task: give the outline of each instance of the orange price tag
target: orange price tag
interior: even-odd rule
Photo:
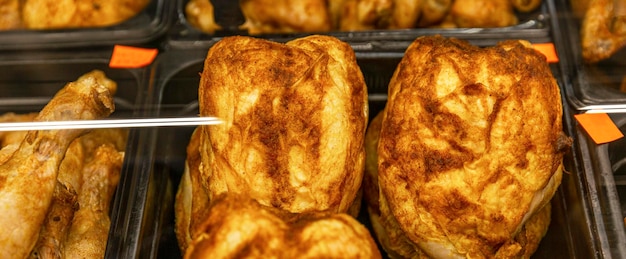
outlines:
[[[546,56],[548,64],[549,63],[556,63],[560,60],[559,59],[557,54],[553,43],[534,43],[536,44],[532,44],[533,48],[541,53],[545,56]]]
[[[152,62],[158,53],[158,50],[156,49],[141,48],[128,46],[119,45],[115,45],[113,51],[109,64],[109,67],[114,68],[137,68],[144,67],[152,63]]]
[[[578,114],[574,115],[576,119],[594,141],[597,144],[601,144],[613,141],[623,137],[623,134],[606,113],[587,113],[585,114]]]

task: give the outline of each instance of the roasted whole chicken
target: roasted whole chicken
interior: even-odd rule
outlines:
[[[215,198],[207,211],[207,215],[196,231],[195,236],[185,254],[185,258],[370,258],[374,259],[382,257],[375,242],[367,229],[353,217],[343,213],[314,212],[304,213],[289,213],[283,210],[261,205],[250,197],[225,193]]]
[[[0,136],[1,145],[0,156],[3,184],[0,188],[0,203],[5,212],[0,237],[0,252],[3,258],[100,258],[104,256],[109,226],[109,205],[113,191],[117,185],[126,141],[126,130],[118,129],[101,129],[90,131],[78,129],[66,130],[50,130],[3,132]],[[2,122],[31,121],[78,120],[98,119],[106,117],[114,110],[113,97],[117,87],[115,82],[109,79],[100,71],[95,70],[82,76],[77,81],[69,83],[54,96],[41,112],[21,115],[10,113],[0,116]]]
[[[318,212],[356,216],[360,206],[360,192],[365,156],[363,142],[368,116],[367,92],[364,79],[356,63],[356,57],[349,45],[333,37],[316,35],[296,39],[283,44],[245,36],[226,37],[214,45],[207,54],[199,88],[200,115],[218,116],[225,123],[209,127],[199,126],[192,135],[187,150],[186,166],[176,197],[176,231],[178,242],[183,252],[200,237],[204,223],[208,217],[231,217],[226,213],[215,213],[208,207],[222,194],[234,194],[251,199],[263,206],[290,214],[306,215]],[[292,240],[278,245],[286,252],[296,244]],[[232,217],[258,218],[244,210]],[[327,257],[341,257],[343,252],[325,250]],[[277,226],[274,237],[281,239],[287,233]],[[330,246],[333,241],[329,240],[320,246]],[[209,250],[219,255],[218,250]],[[224,226],[225,231],[231,227]]]
[[[117,24],[134,16],[142,10],[148,4],[150,0],[0,0],[0,29],[58,29],[108,26]]]
[[[365,137],[367,157],[364,184],[365,196],[373,227],[381,244],[391,257],[472,258],[526,258],[533,254],[547,230],[550,220],[550,201],[561,182],[563,155],[572,143],[562,130],[562,109],[559,89],[544,56],[532,49],[526,41],[504,41],[493,47],[483,48],[475,47],[464,41],[436,36],[417,38],[408,48],[389,85],[389,98],[385,109],[372,120]]]

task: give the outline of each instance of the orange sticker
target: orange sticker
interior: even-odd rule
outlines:
[[[622,138],[623,134],[606,113],[586,113],[584,114],[578,114],[574,115],[576,119],[594,141],[597,144],[601,144],[613,141]]]
[[[139,68],[147,66],[152,63],[159,51],[156,49],[141,48],[128,46],[119,45],[115,45],[113,51],[109,64],[109,67],[114,68]]]
[[[556,63],[560,60],[559,59],[557,54],[553,43],[534,43],[536,44],[532,44],[533,48],[546,56],[548,64],[549,63]]]

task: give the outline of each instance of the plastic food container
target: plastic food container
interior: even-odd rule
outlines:
[[[118,210],[118,219],[127,218],[135,219],[126,224],[120,232],[129,235],[126,239],[135,243],[128,243],[123,247],[107,254],[108,258],[136,257],[143,258],[181,258],[174,231],[174,196],[183,173],[186,156],[186,146],[195,127],[156,128],[149,134],[151,138],[142,144],[142,151],[154,151],[138,157],[150,162],[144,163],[150,172],[150,178],[147,186],[135,186],[144,196],[137,195],[132,199],[127,200],[129,210]],[[544,238],[533,258],[594,258],[598,256],[596,252],[596,234],[589,226],[589,209],[583,197],[584,185],[579,178],[581,167],[576,161],[576,153],[572,151],[564,159],[565,167],[568,173],[564,174],[561,186],[552,201],[552,220],[547,234]],[[198,84],[208,48],[170,50],[158,57],[152,72],[155,77],[152,81],[153,94],[149,95],[149,103],[155,104],[157,109],[153,116],[165,117],[170,116],[196,116],[198,112]],[[402,53],[393,52],[383,53],[357,52],[357,58],[368,88],[371,118],[384,108],[387,98],[387,86],[396,66],[402,58]],[[565,105],[564,129],[569,135],[573,134],[570,109]],[[358,218],[365,226],[370,227],[367,214],[363,210]],[[557,78],[559,74],[558,67],[554,67]],[[489,44],[490,40],[486,40],[483,45]]]
[[[331,35],[351,44],[356,49],[362,51],[392,51],[396,50],[403,51],[415,37],[422,35],[432,35],[439,34],[452,37],[459,37],[467,39],[478,38],[508,38],[530,37],[535,38],[550,37],[551,23],[555,13],[553,0],[543,0],[542,5],[535,10],[528,13],[517,13],[519,21],[518,25],[496,28],[452,28],[448,29],[428,28],[405,29],[399,30],[380,30],[345,32],[337,31],[322,33],[327,35]],[[178,46],[197,46],[201,44],[206,47],[213,41],[225,36],[240,35],[247,35],[246,31],[240,30],[239,27],[245,20],[239,6],[239,1],[223,0],[212,0],[215,10],[214,14],[216,21],[224,29],[213,34],[202,32],[188,22],[185,12],[185,7],[189,0],[179,0],[176,9],[178,20],[170,32],[168,44]],[[302,33],[293,33],[291,34],[275,34],[255,35],[255,37],[270,39],[274,41],[285,41],[306,35]]]
[[[50,30],[6,30],[0,31],[0,50],[43,49],[51,49],[100,46],[107,46],[115,44],[142,44],[147,43],[163,35],[167,30],[173,17],[171,13],[175,1],[165,0],[152,0],[144,9],[135,16],[119,24],[107,27],[95,28],[60,29]]]
[[[592,215],[593,220],[589,223],[594,232],[598,233],[597,246],[605,258],[626,258],[626,151],[626,139],[622,138],[616,141],[600,145],[595,144],[581,128],[577,126],[577,133],[580,143],[578,152],[582,153],[581,160],[585,170],[581,176],[586,184],[585,204]],[[622,132],[626,132],[626,113],[609,115]]]
[[[13,56],[5,55],[0,63],[0,114],[11,112],[20,114],[40,111],[59,90],[69,82],[74,81],[83,74],[96,69],[102,70],[108,77],[116,82],[118,86],[114,99],[116,108],[111,118],[120,118],[140,117],[143,113],[143,99],[145,95],[144,80],[146,69],[112,69],[108,67],[108,59],[111,55],[111,51],[82,53],[74,51],[66,53],[54,52],[37,53],[36,55],[17,55]],[[135,161],[142,161],[133,155],[138,153],[137,144],[140,140],[139,136],[143,136],[140,129],[131,129],[128,136],[124,164],[122,169],[120,182],[112,201],[111,212],[112,222],[119,213],[118,209],[128,209],[121,205],[125,199],[123,195],[130,191],[134,193],[142,190],[131,186],[141,186],[141,179],[146,179],[144,171],[137,167]],[[113,238],[108,245],[115,246],[119,240]],[[116,223],[111,223],[111,232],[116,228]]]
[[[561,38],[567,46],[564,48],[569,52],[570,60],[569,64],[564,68],[569,76],[568,80],[572,82],[570,89],[566,89],[568,92],[568,101],[578,110],[587,110],[595,106],[617,105],[617,107],[626,107],[626,89],[620,90],[620,86],[626,78],[626,48],[623,48],[609,58],[593,64],[589,64],[583,61],[582,52],[580,30],[582,18],[575,15],[570,3],[574,0],[559,0],[558,3],[560,29],[555,36]]]

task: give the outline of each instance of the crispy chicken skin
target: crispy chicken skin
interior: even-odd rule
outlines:
[[[54,29],[88,27],[98,27],[114,25],[130,18],[134,16],[142,10],[148,4],[150,0],[0,0],[0,30],[13,29]]]
[[[84,182],[81,187],[77,197],[79,208],[75,212],[65,241],[62,250],[62,258],[104,258],[110,225],[109,210],[112,196],[119,181],[122,163],[123,163],[123,152],[120,152],[112,143],[106,143],[97,147],[81,172],[84,178]]]
[[[250,34],[275,33],[306,32],[325,32],[331,30],[332,22],[332,18],[327,6],[326,0],[240,0],[240,7],[245,19],[245,23],[240,28],[247,30]]]
[[[513,10],[513,6],[510,0],[477,0],[473,1],[454,1],[450,11],[451,19],[457,27],[471,28],[472,27],[500,27],[511,26],[517,24],[518,20]]]
[[[608,58],[620,49],[626,46],[626,0],[612,1],[614,0],[589,0],[582,23],[580,34],[581,34],[582,54],[584,60],[589,63],[595,63]]]
[[[561,181],[563,154],[572,142],[562,131],[562,109],[559,89],[544,56],[532,49],[526,41],[504,41],[493,47],[479,48],[460,40],[431,36],[418,38],[410,45],[390,82],[388,100],[382,122],[378,147],[378,177],[380,192],[381,221],[388,226],[387,231],[401,238],[405,234],[407,244],[431,257],[474,258],[501,256],[519,256],[533,252],[547,227],[545,212],[541,212],[549,203]],[[521,233],[528,233],[523,227],[533,221],[529,236],[520,241],[515,238]],[[541,222],[535,222],[533,216],[538,217]]]
[[[332,0],[329,2],[331,13],[334,17],[333,28],[337,28],[342,31],[347,31],[370,30],[384,28],[388,27],[393,9],[393,0]]]
[[[183,258],[374,258],[381,258],[380,253],[368,230],[355,219],[346,214],[327,213],[319,212],[293,214],[271,207],[264,206],[246,196],[233,194],[223,194],[216,197],[209,209],[208,216],[202,223]]]
[[[29,255],[36,242],[39,231],[49,208],[57,181],[59,166],[70,143],[86,131],[79,129],[65,130],[29,131],[21,143],[10,146],[17,146],[11,154],[4,156],[0,164],[0,178],[2,182],[0,189],[0,207],[4,214],[0,219],[0,253],[2,258],[23,258]],[[39,121],[62,120],[96,119],[108,116],[114,110],[113,95],[116,85],[110,81],[103,80],[101,72],[97,71],[80,77],[77,81],[69,83],[55,95],[51,101],[44,107],[35,120]]]
[[[0,30],[14,29],[21,27],[21,20],[20,5],[19,0],[0,0]]]
[[[178,243],[181,251],[185,251],[191,240],[191,233],[195,233],[199,225],[206,216],[207,208],[210,203],[209,197],[206,189],[201,177],[200,168],[201,157],[199,152],[201,144],[200,139],[200,129],[196,128],[191,137],[186,150],[187,154],[184,171],[175,199],[175,230]]]
[[[366,156],[366,166],[363,184],[365,192],[365,199],[368,213],[373,230],[378,241],[387,254],[391,258],[423,258],[428,257],[421,249],[410,241],[405,234],[399,227],[397,222],[389,212],[389,207],[386,203],[384,196],[379,200],[380,192],[378,186],[378,156],[377,151],[384,112],[384,110],[375,116],[369,124],[365,138]],[[508,249],[499,252],[497,258],[516,257],[529,258],[536,250],[541,239],[545,234],[550,223],[551,205],[547,204],[546,206],[528,220],[519,234],[517,234]],[[381,217],[381,210],[385,210],[385,218]]]
[[[201,177],[207,188],[210,199],[224,192],[231,192],[247,194],[266,206],[272,206],[292,212],[318,211],[345,212],[352,206],[361,184],[365,156],[363,142],[368,116],[367,92],[363,77],[356,63],[355,55],[350,46],[333,37],[315,35],[294,40],[284,44],[243,36],[226,37],[212,47],[207,55],[199,89],[200,116],[217,116],[225,122],[217,126],[201,127]]]

